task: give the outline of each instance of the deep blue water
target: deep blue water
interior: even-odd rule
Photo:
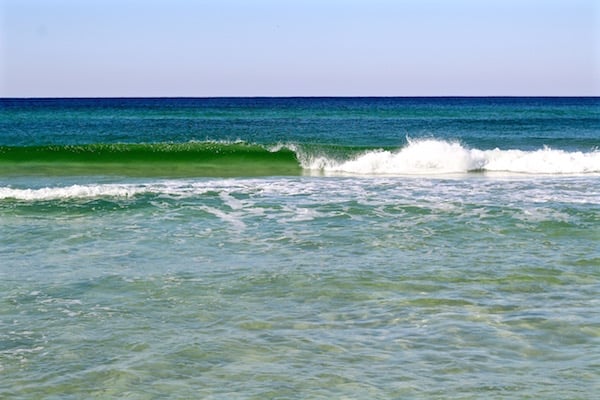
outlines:
[[[597,132],[600,119],[600,98],[205,98],[176,98],[168,99],[0,99],[0,145],[74,144],[93,143],[184,142],[192,140],[241,140],[263,144],[278,142],[303,142],[373,147],[382,146],[398,146],[405,143],[405,137],[434,137],[440,139],[459,140],[469,146],[485,149],[497,147],[504,148],[534,149],[544,145],[570,149],[586,150],[598,144]]]

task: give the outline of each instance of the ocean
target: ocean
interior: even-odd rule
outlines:
[[[600,98],[128,98],[122,99],[0,99],[0,399],[128,398],[133,399],[436,399],[593,398],[600,390]]]

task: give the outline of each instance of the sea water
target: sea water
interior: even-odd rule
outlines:
[[[0,105],[0,398],[124,398],[141,399],[176,398],[359,398],[593,398],[600,390],[600,104],[597,98],[239,98],[231,99],[2,99]]]

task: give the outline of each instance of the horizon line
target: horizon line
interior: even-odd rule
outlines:
[[[6,96],[8,97],[0,96],[0,100],[24,100],[77,99],[325,99],[344,98],[348,99],[365,98],[444,98],[543,98],[600,98],[600,95],[338,95],[283,95],[279,96],[259,95],[205,96]]]

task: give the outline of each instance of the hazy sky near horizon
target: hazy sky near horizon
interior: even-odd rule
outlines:
[[[280,96],[363,96],[600,95],[600,1],[590,0],[196,0],[0,0],[0,97]]]

